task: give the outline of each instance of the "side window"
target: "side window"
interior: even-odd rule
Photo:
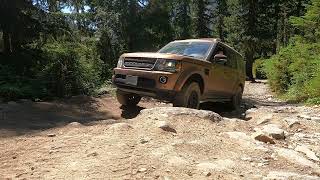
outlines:
[[[226,48],[226,52],[227,60],[228,60],[226,65],[231,68],[235,67],[234,66],[234,58],[232,50],[231,50],[228,48]]]
[[[228,58],[227,66],[234,69],[237,69],[238,66],[237,61],[237,55],[233,50],[228,48],[227,50],[227,54],[226,55]]]
[[[211,62],[213,62],[214,58],[215,55],[220,54],[226,55],[226,52],[224,47],[219,44],[218,44],[213,53],[210,59],[211,59]]]

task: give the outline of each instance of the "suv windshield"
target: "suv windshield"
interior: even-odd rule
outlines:
[[[204,60],[212,44],[213,43],[207,42],[172,42],[167,45],[160,50],[159,53],[170,54],[175,54],[192,57]]]

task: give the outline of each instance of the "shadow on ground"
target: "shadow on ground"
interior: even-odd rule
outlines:
[[[125,119],[132,119],[138,116],[141,110],[146,109],[144,108],[139,106],[131,107],[121,106],[120,109],[122,109],[121,117]]]
[[[111,112],[100,110],[96,107],[96,99],[90,97],[82,96],[67,100],[51,102],[27,102],[4,104],[0,105],[0,137],[7,136],[21,135],[25,134],[29,132],[33,132],[40,131],[52,128],[64,126],[72,122],[78,122],[84,125],[89,125],[94,122],[97,121],[109,119],[118,119]]]

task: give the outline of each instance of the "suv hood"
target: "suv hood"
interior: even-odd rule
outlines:
[[[127,53],[122,55],[121,57],[126,58],[133,57],[150,58],[155,58],[166,59],[170,59],[181,60],[187,58],[187,57],[179,55],[174,54],[170,54],[154,53],[144,53],[146,52],[142,53],[143,52],[139,53]]]

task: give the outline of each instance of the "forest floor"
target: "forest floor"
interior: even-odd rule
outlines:
[[[202,110],[192,110],[181,108],[174,108],[169,104],[150,99],[144,99],[137,108],[122,109],[114,97],[107,95],[98,98],[78,96],[65,100],[59,100],[48,102],[31,102],[27,100],[22,100],[18,102],[0,103],[0,179],[131,179],[161,179],[165,180],[180,179],[320,179],[320,107],[291,104],[275,99],[269,91],[267,85],[264,81],[259,83],[247,83],[244,94],[244,100],[241,112],[229,112],[223,104],[202,104]]]

